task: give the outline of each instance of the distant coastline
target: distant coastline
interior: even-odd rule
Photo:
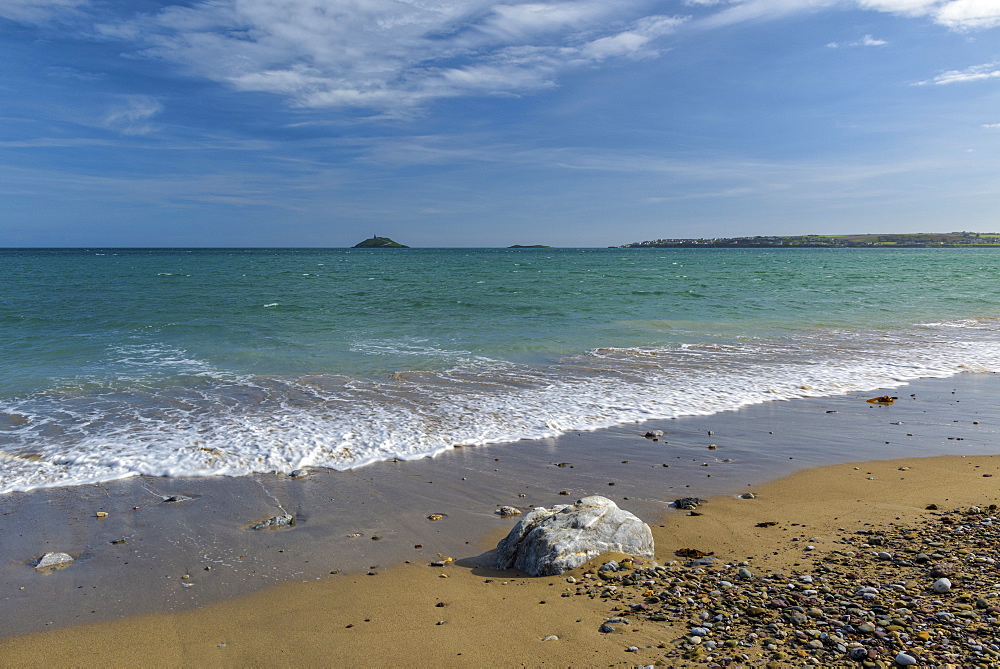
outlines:
[[[679,238],[661,239],[623,244],[615,248],[847,248],[969,248],[1000,247],[1000,233],[955,232],[951,233],[904,233],[882,234],[832,235],[765,236],[722,238]]]

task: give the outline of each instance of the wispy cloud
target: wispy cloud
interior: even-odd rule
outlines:
[[[983,124],[982,127],[988,129],[996,129],[1000,130],[1000,123],[991,123],[989,124]]]
[[[50,77],[64,79],[76,79],[82,81],[98,81],[106,78],[106,74],[99,72],[91,72],[81,71],[71,67],[52,66],[45,69],[45,74]]]
[[[1000,25],[1000,4],[994,0],[858,0],[858,4],[862,7],[905,16],[918,17],[930,17],[937,23],[957,31],[964,31],[988,29]]]
[[[90,0],[0,0],[0,18],[29,23],[41,23],[60,16],[64,16],[90,5]]]
[[[653,0],[371,0],[193,0],[105,20],[92,0],[0,0],[0,17],[35,23],[92,9],[91,36],[124,42],[128,51],[180,65],[195,75],[242,91],[274,94],[295,106],[314,109],[358,109],[379,118],[405,116],[421,112],[436,100],[475,96],[518,96],[551,89],[569,72],[615,60],[656,58],[668,49],[670,36],[683,30],[706,30],[745,22],[768,21],[792,15],[851,8],[926,19],[960,32],[1000,27],[1000,0],[683,0],[697,18],[652,13]],[[142,119],[148,105],[119,111],[109,118],[109,123],[131,133],[149,132],[152,127]],[[857,41],[828,43],[830,47],[884,47],[888,42],[867,34]],[[52,68],[48,75],[81,78],[95,76],[68,68]]]
[[[957,31],[968,31],[988,29],[1000,25],[1000,3],[995,0],[854,0],[850,2],[840,2],[836,0],[745,0],[729,5],[724,9],[699,20],[699,24],[708,27],[726,26],[746,22],[770,20],[793,14],[803,13],[838,7],[852,7],[915,18],[929,18],[936,23]],[[688,0],[687,4],[714,5],[719,3],[699,0]]]
[[[914,85],[943,85],[969,82],[1000,78],[1000,63],[993,62],[974,66],[961,70],[953,70],[942,73],[931,79],[918,82]]]
[[[351,107],[400,114],[436,99],[474,95],[515,95],[554,86],[563,72],[614,58],[649,58],[660,52],[656,41],[675,30],[683,18],[643,14],[640,0],[610,3],[599,0],[558,1],[552,0],[505,4],[475,0],[394,1],[310,0],[276,3],[270,0],[220,0],[170,8],[97,27],[102,36],[136,43],[145,55],[179,63],[198,75],[233,86],[236,90],[272,93],[286,97],[295,105],[314,108]]]
[[[835,42],[831,42],[826,45],[829,48],[852,47],[865,47],[884,46],[888,44],[887,41],[875,38],[870,35],[866,35],[858,40],[851,42],[843,43]]]
[[[104,126],[127,135],[144,135],[152,132],[157,128],[148,121],[161,112],[163,108],[162,104],[154,98],[142,95],[130,95],[123,97],[122,103],[113,107],[104,117]]]

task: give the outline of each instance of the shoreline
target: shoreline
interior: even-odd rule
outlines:
[[[810,469],[753,488],[755,499],[716,496],[699,508],[699,517],[673,511],[653,527],[659,564],[665,567],[655,585],[629,586],[627,579],[612,596],[594,572],[612,554],[555,577],[527,577],[515,571],[498,572],[482,564],[488,553],[437,569],[424,563],[399,565],[377,575],[338,575],[307,584],[291,583],[184,613],[147,615],[0,640],[0,653],[15,666],[97,665],[200,666],[384,665],[433,666],[649,665],[694,666],[709,661],[714,650],[732,666],[790,666],[820,655],[831,666],[861,666],[846,654],[857,648],[873,651],[872,666],[890,666],[898,650],[943,667],[942,657],[958,666],[993,666],[1000,653],[988,647],[1000,627],[1000,584],[992,565],[978,566],[976,561],[997,558],[997,540],[988,548],[934,541],[943,519],[963,521],[972,505],[983,505],[978,521],[1000,500],[994,477],[1000,477],[1000,456],[942,456],[842,464]],[[693,643],[691,629],[746,594],[764,587],[774,597],[808,596],[816,587],[837,593],[838,604],[858,619],[837,618],[837,607],[804,609],[799,621],[786,606],[763,605],[757,618],[738,615],[717,630],[718,646]],[[953,562],[954,591],[940,595],[929,590],[934,579],[917,552]],[[720,563],[704,568],[685,567],[673,550],[693,547],[715,554]],[[903,568],[918,576],[899,595],[888,584]],[[970,651],[965,642],[948,646],[957,633],[978,641],[982,651]],[[894,629],[877,612],[891,609],[902,624]],[[953,611],[974,617],[945,620],[935,615]],[[750,581],[739,582],[736,567],[751,569]],[[874,588],[885,593],[862,599],[861,587]],[[758,642],[749,629],[775,634]],[[598,628],[610,620],[615,631],[603,634]],[[885,550],[893,550],[891,563],[878,557]],[[853,621],[854,637],[842,630]],[[909,609],[892,602],[902,596]],[[763,517],[773,526],[758,528]],[[871,618],[871,632],[861,627]]]
[[[393,565],[427,565],[438,553],[473,562],[515,523],[493,515],[499,505],[548,506],[589,494],[605,495],[652,525],[670,512],[668,504],[677,497],[733,495],[803,468],[879,456],[997,453],[1000,395],[994,374],[965,374],[945,379],[923,379],[891,391],[901,397],[892,407],[880,407],[863,402],[879,392],[754,405],[737,411],[633,425],[539,441],[460,449],[434,459],[373,465],[349,472],[315,471],[300,481],[283,476],[260,476],[231,479],[128,479],[110,484],[16,493],[0,498],[4,538],[3,637],[157,612],[183,615],[277,587],[386,573]],[[67,551],[78,559],[71,567],[49,575],[38,575],[27,563],[47,551]],[[300,520],[293,529],[254,531],[242,529],[248,523],[286,510]],[[662,429],[666,434],[659,443],[641,438],[646,429]],[[162,498],[182,493],[194,499],[170,504]],[[427,520],[432,513],[445,515],[441,522]]]

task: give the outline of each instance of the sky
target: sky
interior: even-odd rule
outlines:
[[[342,247],[378,234],[415,247],[469,247],[538,244],[593,248],[659,238],[890,232],[1000,231],[1000,0],[234,0],[0,0],[0,246],[243,246]]]

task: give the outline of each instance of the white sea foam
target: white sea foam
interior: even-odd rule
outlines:
[[[438,454],[458,444],[476,445],[546,437],[657,418],[711,414],[763,402],[894,387],[919,377],[946,377],[966,371],[1000,371],[1000,326],[984,319],[958,327],[946,322],[898,332],[819,331],[784,340],[646,348],[603,348],[547,366],[516,365],[444,349],[422,340],[358,343],[359,350],[397,355],[438,356],[458,363],[446,372],[402,372],[386,379],[309,374],[292,378],[242,376],[226,373],[168,346],[116,346],[116,365],[136,376],[127,388],[55,389],[0,406],[0,492],[95,482],[135,475],[172,476],[237,475],[320,466],[345,469],[393,458],[414,459]]]

